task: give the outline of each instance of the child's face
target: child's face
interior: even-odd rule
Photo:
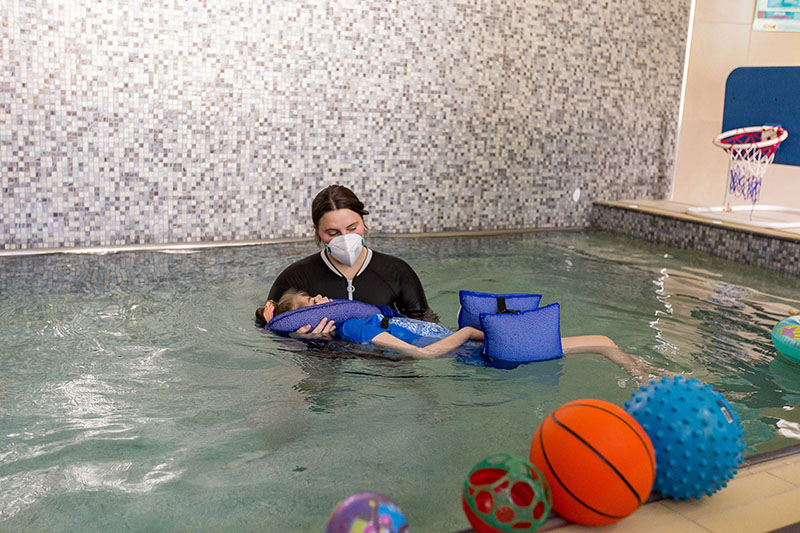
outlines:
[[[300,295],[296,296],[294,302],[297,308],[306,307],[331,302],[330,298],[317,294],[316,296]]]

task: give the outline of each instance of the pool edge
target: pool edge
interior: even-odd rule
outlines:
[[[716,223],[712,220],[691,215],[681,211],[684,205],[666,201],[639,201],[594,201],[592,210],[591,221],[593,227],[639,239],[687,250],[694,250],[729,260],[791,275],[800,275],[800,235],[786,231],[767,229],[729,223]]]
[[[60,247],[27,248],[17,249],[0,249],[0,258],[60,254],[99,254],[120,253],[142,251],[155,251],[166,252],[236,247],[259,246],[277,244],[308,242],[312,241],[313,237],[288,237],[263,239],[158,243],[136,243],[132,244]],[[568,226],[562,227],[520,228],[461,231],[419,232],[397,234],[383,233],[369,233],[367,237],[390,238],[441,238],[467,236],[488,236],[510,234],[520,234],[544,232],[577,232],[596,228],[583,226]]]

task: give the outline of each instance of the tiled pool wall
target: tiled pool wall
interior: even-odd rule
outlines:
[[[337,182],[351,186],[368,204],[370,229],[384,233],[588,225],[592,199],[662,198],[670,186],[690,0],[567,2],[504,0],[464,2],[333,0],[325,2],[244,0],[236,2],[6,0],[0,20],[0,151],[1,177],[0,249],[262,239],[310,235],[309,201],[321,187]]]
[[[768,269],[800,276],[800,240],[793,238],[782,238],[755,230],[749,231],[696,220],[688,220],[681,217],[650,213],[635,209],[600,203],[595,203],[592,215],[592,225],[603,229],[684,249],[701,251],[716,256]]]

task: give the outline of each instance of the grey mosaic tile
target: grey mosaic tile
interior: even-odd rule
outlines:
[[[484,0],[469,2],[333,0],[328,2],[177,2],[158,0],[108,2],[7,0],[0,22],[0,249],[269,238],[309,235],[310,200],[319,189],[335,181],[352,187],[367,204],[371,230],[384,233],[587,225],[593,199],[662,198],[669,189],[690,0],[579,2]],[[570,198],[578,186],[584,191],[578,203]]]
[[[761,267],[767,269],[795,275],[800,275],[800,241],[793,239],[782,239],[762,234],[724,227],[707,222],[696,222],[668,216],[649,213],[608,205],[594,204],[592,214],[592,225],[604,229],[684,249],[701,251],[715,256]]]

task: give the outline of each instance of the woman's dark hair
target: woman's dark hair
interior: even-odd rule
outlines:
[[[320,240],[316,230],[318,226],[320,219],[328,212],[340,209],[348,209],[363,217],[369,213],[365,210],[364,205],[358,198],[349,188],[339,185],[331,185],[319,192],[313,200],[311,208],[312,220],[315,230],[315,239],[318,245]]]

